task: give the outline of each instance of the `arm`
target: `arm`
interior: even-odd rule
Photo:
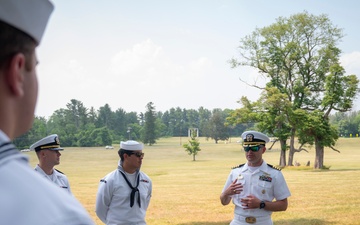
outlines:
[[[96,214],[101,221],[106,224],[106,220],[107,214],[111,200],[110,201],[111,198],[109,190],[110,183],[103,179],[100,182],[98,189],[96,200],[96,209],[95,207]]]
[[[241,183],[237,183],[236,184],[237,180],[236,178],[225,190],[225,191],[222,192],[220,196],[220,200],[222,205],[228,205],[230,203],[231,199],[234,194],[239,194],[243,189],[243,187]]]
[[[263,208],[264,210],[273,211],[273,212],[278,211],[284,211],[287,209],[288,203],[287,198],[286,198],[282,200],[270,201],[265,201],[265,208]],[[254,196],[254,195],[250,195],[245,198],[241,199],[242,204],[245,208],[243,209],[256,209],[260,207],[261,200]]]
[[[265,207],[264,209],[266,210],[275,212],[276,211],[285,211],[287,208],[288,204],[287,197],[286,199],[274,201],[275,202],[265,202]],[[260,203],[259,204],[260,206]]]

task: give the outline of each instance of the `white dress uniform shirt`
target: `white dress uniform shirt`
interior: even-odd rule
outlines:
[[[245,210],[240,201],[241,198],[245,198],[251,194],[255,196],[262,201],[282,200],[289,197],[291,195],[285,180],[281,171],[270,166],[263,160],[262,165],[253,171],[251,171],[247,164],[247,163],[239,167],[232,169],[229,175],[225,184],[222,193],[226,190],[235,179],[238,179],[237,183],[242,183],[244,187],[242,192],[240,194],[236,194],[232,196],[232,201],[235,206],[234,213],[235,214],[234,219],[239,218],[243,218],[251,216],[257,218],[257,222],[261,220],[261,217],[265,218],[271,222],[271,217],[272,212],[260,208],[254,209],[247,209]],[[269,224],[268,222],[263,224]]]
[[[90,225],[95,225],[88,213],[74,197],[65,192],[59,191],[57,186],[45,179],[34,171],[28,163],[28,157],[20,153],[13,144],[11,144],[9,139],[0,129],[0,224],[3,225]]]
[[[101,221],[108,225],[146,225],[145,217],[152,193],[152,181],[147,175],[139,170],[136,173],[133,180],[128,174],[128,179],[135,187],[135,181],[139,173],[139,184],[138,188],[140,193],[141,208],[137,201],[138,195],[135,194],[134,206],[130,207],[130,198],[131,190],[120,171],[126,173],[122,168],[119,160],[119,165],[117,169],[107,175],[100,181],[97,194],[96,203],[96,213]]]
[[[47,175],[38,164],[35,168],[35,172],[36,171],[47,179],[48,179],[54,183],[61,188],[65,190],[71,194],[70,185],[68,180],[66,176],[62,173],[61,173],[55,169],[53,169],[53,171],[52,175]]]

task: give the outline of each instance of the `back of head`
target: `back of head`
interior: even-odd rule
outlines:
[[[29,56],[35,48],[40,43],[46,27],[49,18],[54,8],[51,2],[47,0],[1,0],[0,3],[0,69],[3,69],[10,58],[18,53],[23,53],[25,56]]]
[[[52,4],[49,0],[0,0],[0,129],[11,139],[19,136],[28,130],[31,126],[37,95],[37,81],[35,68],[36,64],[35,51],[36,46],[40,44],[43,35],[50,16],[54,8]],[[29,75],[24,73],[31,73],[32,76],[28,79],[18,79],[22,76]]]

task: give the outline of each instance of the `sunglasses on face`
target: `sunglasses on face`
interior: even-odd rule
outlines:
[[[249,152],[250,150],[254,152],[258,152],[261,148],[261,146],[259,145],[255,146],[244,146],[244,150],[245,152]]]
[[[140,158],[143,157],[144,157],[144,153],[136,152],[132,152],[128,154],[129,156],[134,155]]]

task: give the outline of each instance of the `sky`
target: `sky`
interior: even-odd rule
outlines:
[[[356,74],[360,77],[360,32],[358,28],[360,1],[316,0],[196,0],[76,0],[70,1],[52,0],[55,6],[41,43],[37,50],[39,64],[37,68],[39,83],[39,94],[35,112],[36,116],[50,117],[55,110],[63,108],[73,99],[80,101],[88,108],[98,109],[108,103],[113,112],[120,108],[128,112],[145,112],[147,103],[152,102],[156,110],[164,112],[172,108],[198,109],[202,107],[211,110],[215,108],[234,109],[242,107],[237,101],[244,95],[253,101],[259,98],[260,91],[241,82],[239,78],[250,83],[264,84],[265,80],[254,71],[248,68],[238,68],[232,69],[228,61],[239,56],[237,49],[241,39],[255,30],[275,23],[277,18],[286,17],[306,11],[314,15],[326,14],[334,25],[343,29],[344,37],[338,47],[342,50],[341,63],[347,74]],[[360,98],[355,100],[354,110],[360,110]]]

